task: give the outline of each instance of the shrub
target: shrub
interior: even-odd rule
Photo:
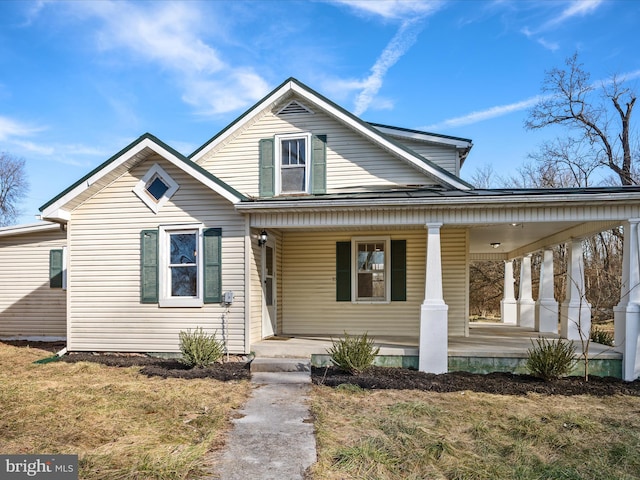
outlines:
[[[526,367],[532,375],[547,381],[559,378],[568,375],[577,362],[574,347],[572,341],[559,339],[554,341],[551,341],[541,337],[536,340],[536,344],[532,344],[532,348],[528,350],[528,357],[526,363]]]
[[[372,365],[375,358],[379,351],[379,347],[374,347],[374,340],[368,338],[366,333],[361,336],[350,337],[345,331],[345,338],[334,341],[332,347],[327,351],[331,356],[331,362],[336,366],[352,375],[356,375],[362,372]]]
[[[595,326],[591,331],[590,337],[591,341],[604,345],[610,346],[614,346],[614,337],[612,333],[608,331],[603,330]]]
[[[223,343],[216,339],[216,331],[211,335],[206,334],[201,327],[197,327],[193,332],[190,330],[179,332],[180,348],[182,355],[181,362],[191,368],[196,367],[200,368],[208,366],[221,360],[225,349]]]

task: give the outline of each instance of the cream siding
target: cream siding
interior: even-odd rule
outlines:
[[[66,233],[57,229],[43,232],[36,232],[0,237],[0,311],[0,337],[6,338],[19,337],[65,337],[67,333],[66,328],[66,291],[60,288],[49,288],[49,252],[53,249],[62,249],[66,244]]]
[[[459,160],[459,156],[455,146],[439,145],[403,138],[401,139],[394,137],[395,141],[406,146],[428,160],[446,170],[454,175],[459,176],[460,171]]]
[[[372,231],[348,233],[324,232],[301,232],[285,231],[283,242],[283,334],[320,334],[341,335],[346,331],[351,334],[368,333],[372,335],[403,336],[418,338],[420,306],[424,299],[426,231],[421,229],[402,231]],[[350,241],[352,236],[369,236],[378,235],[407,240],[407,301],[378,304],[360,304],[336,301],[335,266],[335,250],[337,241]],[[445,229],[441,233],[442,237],[443,291],[445,301],[449,306],[449,333],[453,335],[464,335],[467,322],[467,304],[466,230]]]
[[[133,351],[148,352],[179,352],[179,331],[201,326],[210,332],[217,331],[218,338],[227,338],[231,353],[244,353],[244,289],[245,219],[236,212],[231,204],[168,162],[156,157],[146,161],[121,177],[73,211],[69,229],[69,350]],[[146,229],[155,229],[160,225],[186,224],[199,222],[204,228],[215,227],[222,228],[222,292],[231,290],[235,293],[234,301],[228,310],[218,304],[209,304],[196,308],[161,308],[156,304],[141,304],[140,299],[140,232]],[[132,192],[133,187],[156,161],[180,186],[172,199],[155,214]]]
[[[242,193],[249,196],[259,196],[258,143],[260,139],[272,137],[276,134],[307,132],[327,135],[327,193],[334,193],[349,189],[367,187],[386,187],[398,185],[433,184],[432,180],[405,162],[376,146],[366,139],[320,111],[313,114],[296,114],[281,116],[268,112],[238,133],[236,137],[205,155],[199,162],[206,169]]]

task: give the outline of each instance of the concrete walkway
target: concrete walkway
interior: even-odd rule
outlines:
[[[252,382],[255,386],[251,397],[239,413],[242,417],[236,419],[223,453],[214,468],[218,475],[209,478],[224,480],[286,480],[303,479],[305,470],[316,461],[316,447],[313,424],[308,405],[308,395],[311,383],[309,361],[297,359],[255,359],[252,365]]]

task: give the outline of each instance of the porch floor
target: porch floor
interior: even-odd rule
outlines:
[[[548,338],[560,338],[557,334],[535,332],[533,329],[498,323],[470,323],[469,337],[450,336],[448,340],[448,357],[526,358],[528,349],[532,346],[531,342],[541,336]],[[283,335],[259,341],[251,345],[251,351],[258,357],[291,357],[306,358],[312,355],[325,355],[336,337],[318,334],[319,335]],[[379,355],[394,356],[418,356],[419,352],[418,346],[419,342],[417,337],[386,336],[375,336],[375,345],[380,347]],[[623,356],[610,347],[591,342],[589,349],[589,359],[620,360]],[[580,341],[575,341],[576,352],[581,352]]]

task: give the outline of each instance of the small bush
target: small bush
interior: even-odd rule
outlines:
[[[179,332],[180,348],[182,355],[180,362],[192,368],[194,367],[203,368],[219,361],[223,356],[225,348],[222,342],[216,339],[216,333],[209,335],[205,333],[201,326],[192,331],[190,330]]]
[[[595,326],[591,331],[590,337],[591,341],[604,345],[610,346],[614,346],[614,337],[612,333],[608,331],[603,330]]]
[[[366,333],[361,336],[350,337],[345,331],[345,338],[333,342],[333,346],[327,351],[331,357],[331,362],[336,366],[352,375],[356,375],[362,372],[372,365],[375,358],[379,351],[379,347],[374,347],[374,340],[368,338]]]
[[[554,341],[551,341],[541,337],[537,339],[532,348],[528,350],[528,357],[526,363],[526,367],[532,375],[547,381],[559,378],[568,375],[577,362],[573,345],[571,341],[559,339]]]

